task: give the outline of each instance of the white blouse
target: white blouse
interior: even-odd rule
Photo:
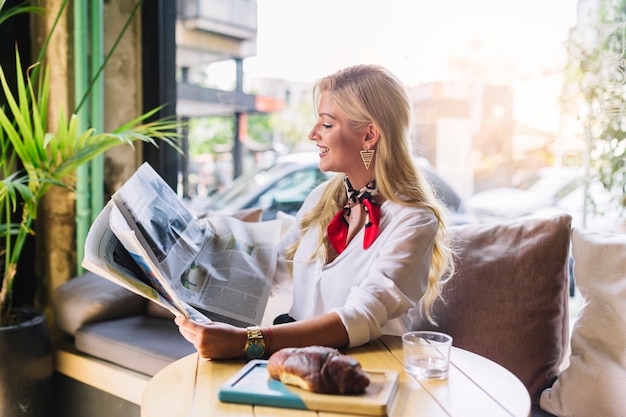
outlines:
[[[402,206],[386,200],[381,206],[381,217],[378,237],[368,250],[363,249],[363,229],[356,235],[341,254],[326,266],[318,259],[314,262],[308,261],[317,241],[317,230],[309,230],[301,242],[294,256],[293,271],[293,302],[290,314],[296,321],[333,311],[339,315],[348,333],[350,347],[361,345],[377,338],[383,334],[399,335],[412,328],[418,322],[419,312],[416,307],[427,286],[434,239],[437,228],[437,220],[433,213],[426,209]],[[299,222],[302,216],[317,203],[326,184],[322,184],[307,197],[292,226],[282,238],[279,253],[296,242],[300,234]],[[284,281],[285,277],[276,276],[277,282]],[[286,272],[284,266],[276,271]]]

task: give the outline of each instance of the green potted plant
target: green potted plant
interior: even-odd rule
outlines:
[[[34,225],[42,198],[54,187],[71,187],[71,178],[76,169],[116,146],[141,141],[155,145],[160,141],[174,146],[179,122],[172,120],[149,121],[159,109],[146,113],[110,132],[102,133],[90,128],[80,129],[77,115],[59,111],[54,120],[48,120],[48,108],[50,97],[50,86],[47,66],[38,62],[27,68],[23,68],[19,54],[16,50],[14,71],[18,77],[14,85],[8,81],[5,68],[0,67],[0,93],[4,96],[6,105],[0,107],[0,265],[3,274],[0,289],[0,357],[3,364],[0,370],[0,415],[43,415],[48,412],[36,397],[50,392],[43,385],[52,373],[52,354],[45,316],[39,311],[19,309],[12,302],[13,290],[26,240],[34,234]],[[3,13],[4,1],[0,1],[0,24],[6,18],[17,13],[38,11],[30,7],[14,8]],[[41,340],[34,342],[17,333],[25,331]],[[31,364],[43,364],[45,368],[35,371]],[[59,17],[68,2],[64,2],[58,13]],[[32,360],[25,357],[25,353],[32,353]],[[21,373],[28,379],[22,382]],[[50,126],[56,126],[53,132]]]
[[[0,84],[8,102],[8,109],[0,108],[0,200],[0,235],[3,239],[1,259],[4,270],[2,286],[0,290],[0,325],[10,324],[12,318],[11,307],[12,289],[18,263],[26,238],[34,233],[32,225],[37,216],[38,205],[48,190],[55,186],[68,186],[64,180],[79,167],[115,146],[140,141],[156,144],[155,139],[166,141],[171,144],[172,130],[179,124],[166,121],[151,123],[141,123],[153,115],[157,110],[146,113],[111,132],[99,133],[90,128],[83,131],[78,129],[78,117],[60,112],[57,121],[57,132],[48,131],[47,111],[49,90],[49,81],[46,69],[42,70],[41,84],[36,86],[27,75],[18,76],[17,93],[14,97],[1,67],[0,69]],[[17,74],[23,74],[18,55],[16,56]]]

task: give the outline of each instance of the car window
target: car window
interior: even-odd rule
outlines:
[[[281,179],[255,200],[251,202],[250,206],[260,206],[264,208],[268,208],[274,205],[296,204],[298,208],[313,189],[322,182],[326,180],[326,176],[316,167],[307,168],[292,172]]]
[[[232,184],[223,190],[211,195],[211,208],[218,210],[222,209],[225,207],[239,196],[244,195],[251,189],[256,186],[254,179],[256,175],[249,175],[251,174],[240,177],[231,183]]]
[[[241,206],[236,201],[246,198],[260,188],[274,181],[276,177],[282,175],[282,171],[288,167],[284,164],[278,165],[278,164],[269,168],[261,170],[257,172],[242,176],[234,180],[232,184],[227,188],[211,196],[211,209],[220,210],[229,207],[236,207]]]

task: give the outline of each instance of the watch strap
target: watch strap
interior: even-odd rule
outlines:
[[[249,359],[256,359],[260,358],[264,356],[266,351],[266,346],[262,332],[260,326],[250,326],[246,328],[247,332],[247,338],[246,343],[244,347],[244,351],[246,355]]]

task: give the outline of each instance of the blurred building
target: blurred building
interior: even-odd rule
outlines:
[[[243,92],[243,72],[241,68],[242,59],[256,55],[257,15],[256,0],[177,0],[176,39],[176,65],[178,73],[177,114],[187,117],[214,115],[226,115],[256,111],[256,96]],[[209,64],[232,59],[235,63],[235,82],[234,89],[230,91],[206,87],[205,70]]]
[[[476,185],[484,178],[510,178],[512,155],[511,147],[513,132],[513,95],[510,87],[504,86],[457,82],[431,82],[411,89],[415,121],[412,136],[419,154],[428,159],[441,175],[466,197],[473,193]]]
[[[243,59],[256,55],[257,17],[257,7],[256,0],[178,0],[175,34],[176,42],[177,95],[176,106],[176,114],[185,120],[194,117],[219,116],[233,116],[234,136],[231,149],[234,176],[240,175],[243,170],[243,140],[246,130],[246,115],[257,111],[257,99],[255,95],[245,93],[243,87]],[[234,61],[234,84],[232,90],[226,90],[209,87],[211,80],[206,80],[207,66],[213,63],[228,60]],[[182,183],[183,195],[188,195],[188,184],[191,162],[186,151],[184,156],[179,159],[178,169]],[[183,150],[188,151],[187,135],[183,133]],[[268,104],[262,101],[261,106],[267,108]]]

